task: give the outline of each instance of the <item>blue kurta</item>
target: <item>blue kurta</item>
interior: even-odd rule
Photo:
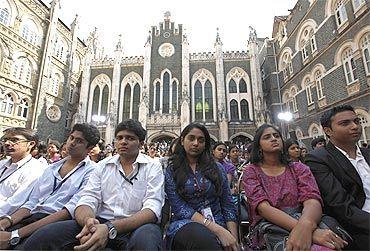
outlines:
[[[191,171],[189,171],[188,179],[185,184],[185,200],[179,196],[176,190],[176,185],[173,176],[174,175],[172,167],[167,168],[165,174],[165,189],[171,208],[172,213],[170,226],[167,231],[167,237],[169,242],[171,243],[174,236],[179,229],[188,223],[193,222],[191,219],[195,212],[201,213],[202,208],[210,207],[216,223],[226,228],[226,222],[231,221],[237,222],[236,208],[232,201],[226,173],[223,167],[219,164],[216,165],[221,175],[221,189],[222,193],[220,197],[216,194],[215,186],[211,182],[202,175],[200,171],[196,170],[195,174]]]

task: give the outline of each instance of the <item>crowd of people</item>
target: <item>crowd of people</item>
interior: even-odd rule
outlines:
[[[57,142],[49,141],[48,145],[39,144],[36,132],[26,128],[8,128],[0,140],[4,153],[0,166],[0,249],[40,250],[96,250],[105,248],[115,250],[293,250],[369,250],[370,224],[370,149],[357,146],[361,133],[360,121],[351,106],[344,105],[332,108],[322,115],[321,124],[328,139],[320,138],[313,139],[310,152],[294,139],[283,139],[281,132],[273,125],[265,124],[256,129],[253,142],[249,144],[222,142],[211,143],[211,138],[206,126],[194,122],[185,127],[179,137],[170,142],[145,144],[146,131],[137,120],[128,119],[116,126],[114,145],[106,145],[101,141],[98,129],[93,125],[85,123],[74,125],[66,142],[61,145]],[[246,203],[250,226],[245,234],[240,234],[240,212],[238,203]],[[239,201],[241,191],[247,200]]]

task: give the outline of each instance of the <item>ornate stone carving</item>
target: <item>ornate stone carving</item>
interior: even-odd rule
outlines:
[[[209,53],[194,53],[190,54],[190,60],[195,61],[206,61],[215,60],[215,56],[213,52],[212,54],[211,52]]]
[[[196,72],[193,77],[194,79],[198,79],[203,85],[207,80],[209,80],[213,79],[213,77],[210,72],[204,69],[200,69],[202,70]]]
[[[163,44],[159,46],[158,51],[158,52],[163,58],[170,57],[175,53],[175,49],[173,45],[170,43],[163,43]]]
[[[47,107],[46,114],[47,118],[51,121],[54,122],[58,122],[60,120],[61,116],[61,112],[58,106],[54,105],[53,105],[48,108]]]

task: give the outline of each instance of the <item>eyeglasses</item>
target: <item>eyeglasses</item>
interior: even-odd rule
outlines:
[[[13,145],[24,142],[28,142],[30,140],[25,139],[21,139],[17,138],[13,137],[15,138],[1,138],[0,141],[1,144],[6,144],[4,143],[8,142]]]

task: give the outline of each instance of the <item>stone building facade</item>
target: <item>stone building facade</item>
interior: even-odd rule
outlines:
[[[291,136],[296,137],[308,146],[312,139],[324,134],[319,120],[322,113],[334,106],[344,104],[349,104],[353,106],[360,117],[363,129],[361,142],[370,143],[370,15],[369,11],[370,3],[366,0],[328,0],[324,1],[316,0],[299,0],[288,16],[275,16],[273,31],[273,38],[265,40],[259,55],[261,66],[263,86],[266,100],[273,122],[283,127]],[[289,111],[293,114],[293,120],[288,123],[277,120],[277,113]]]
[[[245,51],[236,51],[226,52],[222,51],[222,43],[218,31],[215,39],[213,52],[193,53],[189,52],[189,42],[181,24],[177,25],[172,21],[169,13],[167,12],[162,23],[151,28],[145,46],[145,55],[135,57],[125,57],[120,37],[116,46],[114,58],[103,57],[99,48],[99,38],[96,31],[92,32],[87,43],[87,50],[82,77],[79,110],[75,117],[80,120],[94,123],[98,125],[106,142],[112,142],[114,129],[117,123],[127,118],[134,118],[139,120],[148,131],[148,142],[179,136],[182,129],[192,121],[196,121],[206,125],[214,141],[250,141],[257,125],[263,123],[266,119],[266,108],[263,98],[260,65],[258,56],[259,42],[253,29],[250,30],[250,37]]]
[[[77,17],[69,28],[59,19],[60,9],[59,0],[53,0],[48,8],[41,0],[0,0],[0,132],[9,127],[18,126],[38,129],[41,139],[46,140],[50,138],[64,141],[77,108],[79,93],[79,82],[86,45],[77,38],[78,21]]]

